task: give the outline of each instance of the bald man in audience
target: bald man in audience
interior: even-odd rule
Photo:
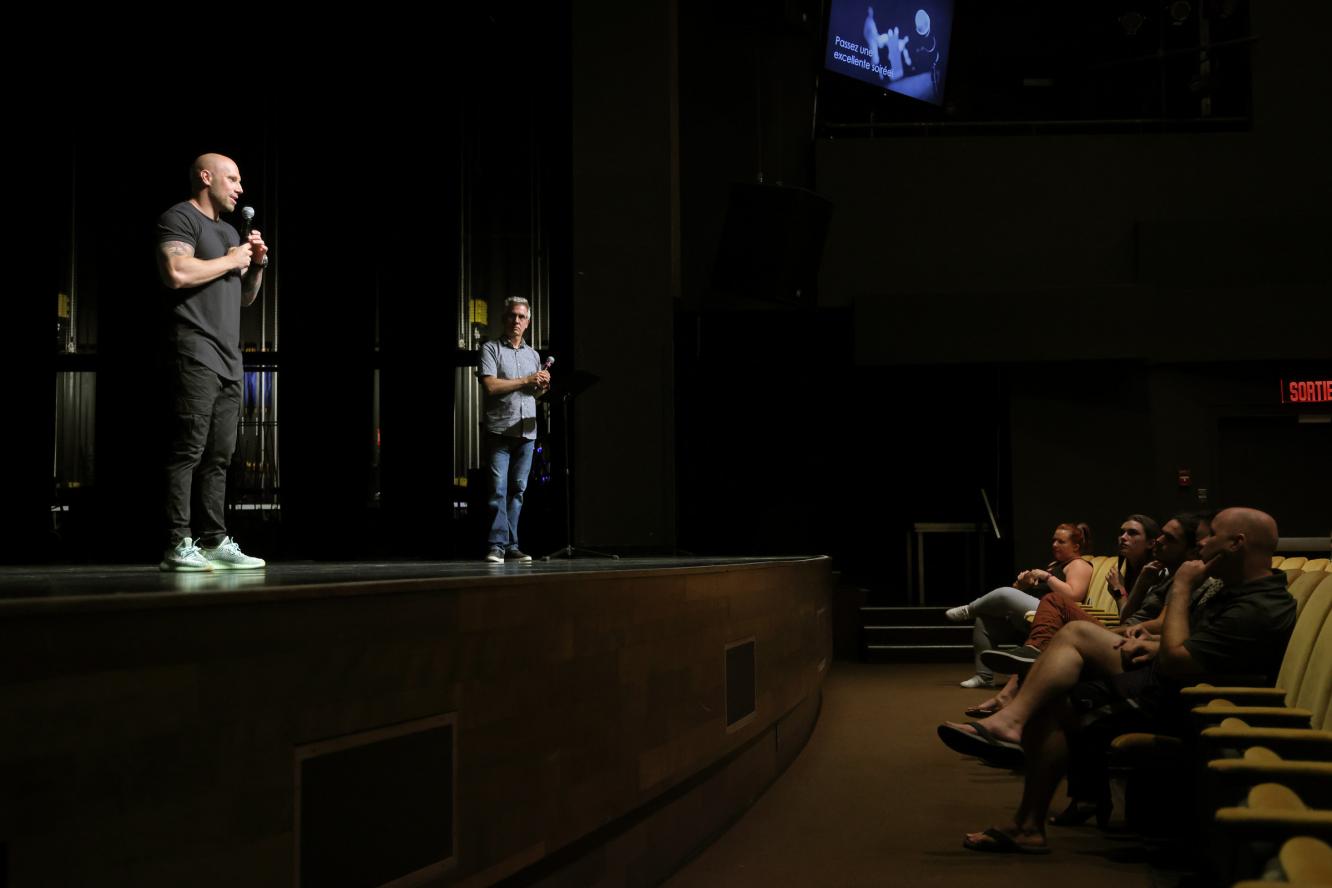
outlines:
[[[1070,739],[1082,729],[1074,703],[1092,685],[1110,701],[1104,708],[1117,733],[1136,731],[1180,734],[1187,726],[1176,706],[1178,689],[1200,675],[1272,676],[1276,673],[1295,622],[1296,605],[1286,589],[1284,576],[1269,566],[1279,537],[1273,517],[1254,509],[1234,508],[1221,511],[1212,522],[1209,535],[1199,539],[1200,558],[1180,565],[1168,593],[1161,636],[1128,638],[1088,622],[1074,622],[1061,629],[1032,667],[1021,691],[1011,704],[981,723],[940,725],[939,737],[954,750],[1002,764],[1026,763],[1023,796],[1011,824],[966,835],[964,846],[971,850],[1039,854],[1048,852],[1045,828],[1051,801],[1068,763]],[[1189,607],[1193,592],[1211,577],[1222,582]]]

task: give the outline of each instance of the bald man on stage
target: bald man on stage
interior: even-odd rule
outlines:
[[[158,271],[166,293],[171,361],[172,428],[166,466],[165,516],[166,548],[159,569],[191,572],[263,568],[265,560],[244,554],[225,528],[226,474],[236,443],[242,396],[243,369],[240,350],[240,310],[256,301],[268,262],[268,248],[257,230],[243,236],[221,214],[234,212],[243,191],[238,164],[219,153],[199,156],[190,169],[191,197],[165,211],[158,220]],[[202,515],[191,516],[191,493],[197,493]]]

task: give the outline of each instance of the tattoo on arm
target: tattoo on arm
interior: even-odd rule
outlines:
[[[194,248],[190,245],[184,242],[178,241],[169,241],[161,244],[160,248],[163,255],[167,257],[182,256],[190,257],[194,256]]]

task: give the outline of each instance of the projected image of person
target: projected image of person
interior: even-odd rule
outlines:
[[[863,34],[866,44],[870,51],[870,58],[875,66],[881,65],[879,49],[888,46],[888,35],[879,33],[877,27],[874,16],[874,9],[870,6],[867,10],[867,16],[864,23]],[[882,78],[884,74],[878,75]]]
[[[903,64],[911,66],[911,59],[906,49],[909,38],[899,38],[900,30],[895,26],[882,34],[878,30],[873,7],[868,7],[863,30],[863,34],[873,62],[880,70],[879,77],[897,80],[903,76]],[[887,66],[883,67],[879,52],[880,48],[886,48],[888,52]]]

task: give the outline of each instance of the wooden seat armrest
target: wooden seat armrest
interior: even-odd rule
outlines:
[[[1279,840],[1301,835],[1313,836],[1325,840],[1332,838],[1332,811],[1322,810],[1310,810],[1260,809],[1245,807],[1225,807],[1217,810],[1215,817],[1216,825],[1232,838]]]
[[[1233,739],[1243,741],[1247,745],[1253,745],[1265,739],[1271,739],[1275,741],[1292,741],[1310,744],[1314,747],[1325,744],[1332,744],[1332,731],[1291,728],[1258,728],[1245,725],[1229,725],[1223,724],[1204,729],[1201,736],[1208,740],[1222,742]]]
[[[1144,733],[1131,733],[1118,736],[1111,742],[1108,765],[1113,768],[1138,768],[1157,769],[1177,767],[1181,763],[1186,746],[1181,739],[1173,736]]]
[[[1279,688],[1231,686],[1221,687],[1205,685],[1182,688],[1179,695],[1187,702],[1203,703],[1208,700],[1219,699],[1227,699],[1241,705],[1279,705],[1287,699],[1287,690]],[[1260,700],[1273,702],[1259,702]]]
[[[1286,774],[1296,778],[1332,779],[1332,761],[1316,760],[1283,760],[1275,762],[1254,762],[1243,759],[1216,759],[1207,763],[1209,772],[1221,774],[1240,774],[1265,778],[1254,783],[1273,782],[1288,785],[1299,794],[1298,789],[1289,781],[1281,778]]]
[[[1276,706],[1234,705],[1226,701],[1214,701],[1206,705],[1194,707],[1191,711],[1192,716],[1199,721],[1215,724],[1226,718],[1240,718],[1250,727],[1275,727],[1310,728],[1313,714],[1309,709]]]
[[[1269,748],[1286,760],[1309,760],[1332,759],[1332,731],[1290,728],[1235,726],[1224,724],[1203,729],[1199,736],[1203,749],[1209,760],[1220,757],[1212,753],[1223,749],[1243,750],[1251,746],[1260,745]]]
[[[1218,799],[1239,800],[1245,796],[1248,789],[1261,783],[1274,782],[1287,786],[1313,809],[1332,809],[1332,762],[1312,760],[1258,762],[1241,759],[1218,759],[1207,763],[1208,782],[1214,784]]]

